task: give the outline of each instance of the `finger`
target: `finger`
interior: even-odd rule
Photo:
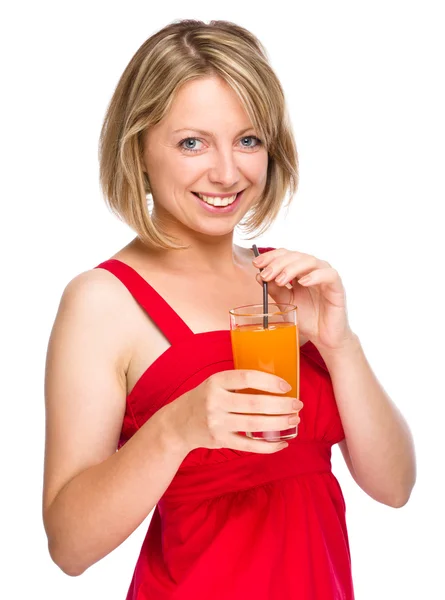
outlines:
[[[284,310],[281,305],[285,305],[291,303],[293,299],[293,293],[292,286],[289,284],[285,286],[278,286],[274,280],[268,282],[268,289],[269,295],[272,299],[271,301],[275,302],[279,306],[280,310]],[[256,276],[256,281],[262,286],[265,284],[259,273]]]
[[[261,263],[259,264],[256,262],[253,264],[262,270],[261,271],[265,270],[269,267],[276,264],[278,262],[284,264],[289,261],[295,260],[296,258],[300,258],[305,255],[303,255],[297,252],[280,249],[281,250],[268,253],[261,256]]]
[[[255,440],[235,432],[231,432],[228,434],[229,438],[229,447],[240,451],[264,454],[271,454],[288,447],[288,443],[284,441],[276,442],[269,442],[266,440]]]
[[[261,255],[253,259],[253,264],[259,268],[262,268],[271,262],[273,259],[288,253],[289,251],[283,248],[279,248],[277,249],[271,250],[267,252],[261,253]]]
[[[283,313],[279,316],[274,309],[275,317],[275,321],[278,322],[294,323],[294,316],[289,305],[295,306],[294,288],[289,284],[283,286],[279,286],[273,281],[268,282],[268,293],[272,300],[269,302],[276,304],[278,310]],[[258,273],[256,279],[260,285],[265,285]]]
[[[315,269],[318,265],[318,261],[315,257],[309,256],[298,258],[294,256],[288,256],[277,259],[266,268],[260,275],[264,281],[275,281],[276,284],[280,286],[284,286],[296,277],[301,277]]]
[[[283,288],[288,288],[286,289],[292,290],[292,286],[291,281],[284,285],[280,286],[279,287],[275,280],[270,280],[268,284],[269,295],[272,295],[269,290],[275,290],[279,292],[283,292]],[[265,281],[261,278],[260,272],[255,276],[256,280],[259,284],[264,285]],[[289,298],[289,294],[286,294],[281,297],[284,298]]]
[[[258,394],[249,394],[232,392],[228,392],[224,400],[224,407],[227,412],[239,414],[263,414],[276,415],[283,414],[285,415],[298,413],[303,408],[303,403],[295,397],[290,397],[274,396]]]
[[[285,431],[299,424],[301,420],[298,415],[287,415],[269,416],[270,415],[233,414],[229,413],[224,415],[224,423],[223,428],[230,431],[259,432]]]
[[[313,271],[298,280],[298,283],[303,286],[309,286],[323,283],[330,285],[334,291],[343,291],[343,288],[341,280],[337,271],[331,267],[327,267],[325,268],[320,268]]]
[[[282,394],[290,391],[292,387],[287,381],[275,375],[256,370],[238,369],[219,372],[213,375],[210,381],[214,382],[221,387],[228,391],[231,391],[249,388],[269,392],[275,394]]]

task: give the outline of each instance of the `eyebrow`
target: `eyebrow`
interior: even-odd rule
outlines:
[[[179,129],[173,131],[173,133],[176,133],[182,131],[191,131],[196,132],[200,134],[209,136],[210,137],[215,137],[213,133],[191,127],[188,127]],[[238,135],[240,135],[248,131],[256,129],[253,127],[248,127],[238,132],[237,136]]]

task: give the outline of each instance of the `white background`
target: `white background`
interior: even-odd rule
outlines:
[[[1,51],[3,90],[1,95],[2,169],[1,204],[2,308],[2,491],[1,529],[3,598],[124,599],[150,516],[126,542],[78,578],[70,578],[50,561],[41,517],[41,501],[45,420],[43,387],[46,346],[63,288],[76,274],[96,266],[131,240],[134,233],[109,213],[101,197],[98,182],[97,143],[104,112],[123,69],[146,38],[171,21],[182,18],[229,19],[251,30],[263,42],[286,94],[300,157],[301,182],[291,210],[258,243],[303,251],[329,261],[341,274],[347,294],[350,321],[380,382],[405,415],[415,436],[419,477],[408,505],[396,510],[371,500],[351,479],[338,448],[334,448],[333,467],[345,494],[357,600],[445,598],[443,578],[444,495],[441,483],[443,475],[444,367],[443,235],[445,107],[444,80],[445,35],[440,2],[357,1],[272,3],[224,2],[212,8],[209,2],[148,3],[128,0],[123,2],[12,2],[2,17]]]

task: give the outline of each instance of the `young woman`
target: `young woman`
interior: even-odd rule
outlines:
[[[339,273],[328,262],[296,250],[263,248],[260,259],[233,242],[234,229],[240,225],[248,234],[263,233],[275,219],[288,192],[292,198],[298,183],[297,154],[281,87],[258,40],[246,30],[228,21],[179,21],[160,30],[141,46],[123,73],[108,108],[100,140],[100,180],[110,208],[137,233],[135,238],[102,264],[75,277],[65,288],[50,338],[46,374],[47,419],[43,513],[51,557],[66,574],[79,575],[121,544],[155,508],[128,593],[128,599],[259,600],[351,600],[353,589],[344,500],[330,464],[331,447],[338,442],[356,484],[378,501],[396,507],[406,504],[415,481],[415,461],[410,429],[369,368],[357,334],[349,327],[344,289]],[[260,371],[234,371],[227,312],[232,307],[262,302],[262,281],[269,281],[270,300],[298,305],[301,352],[301,387],[299,399],[282,396],[288,387],[280,378]],[[298,435],[287,444],[250,439],[237,432],[283,430],[299,422]],[[246,387],[256,391],[248,395],[235,392]]]

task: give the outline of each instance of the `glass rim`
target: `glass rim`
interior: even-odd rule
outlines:
[[[262,317],[267,316],[269,317],[282,315],[286,315],[297,309],[297,305],[285,303],[268,302],[268,307],[275,306],[288,307],[288,310],[279,310],[274,312],[270,312],[270,309],[268,313],[260,312],[234,312],[243,309],[248,309],[254,307],[258,307],[263,308],[263,303],[251,304],[245,305],[229,309],[229,314],[235,317]]]

